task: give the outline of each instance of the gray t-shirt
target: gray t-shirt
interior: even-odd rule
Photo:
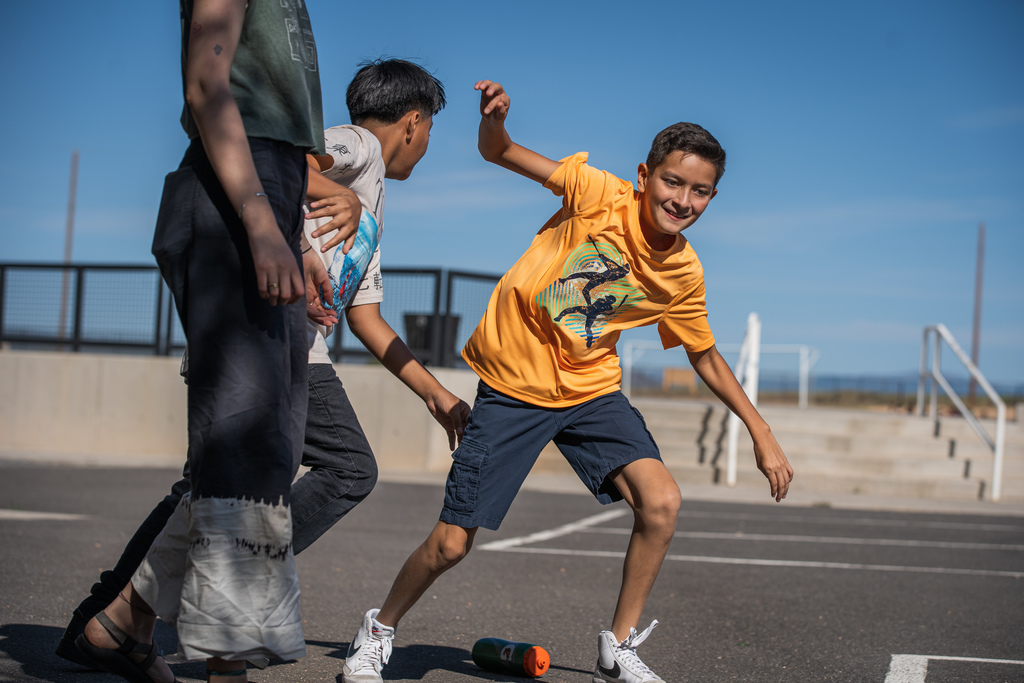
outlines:
[[[238,46],[230,72],[231,91],[240,112],[248,136],[284,141],[307,151],[323,154],[323,117],[317,53],[305,0],[249,0]],[[184,80],[192,18],[193,0],[179,0],[182,36],[182,74]],[[199,132],[187,103],[182,112],[181,123],[190,139],[198,138]]]

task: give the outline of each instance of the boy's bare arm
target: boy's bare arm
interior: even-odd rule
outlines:
[[[687,354],[693,368],[705,383],[745,424],[752,438],[757,467],[767,478],[771,487],[771,494],[777,502],[786,497],[793,474],[793,470],[768,425],[751,403],[726,362],[718,352],[716,346],[704,351]]]
[[[330,217],[331,221],[316,229],[311,235],[315,238],[336,230],[337,234],[322,246],[320,251],[325,252],[343,242],[342,252],[347,254],[354,242],[362,209],[360,201],[352,190],[323,176],[324,164],[334,163],[332,157],[307,155],[307,161],[310,168],[307,189],[307,199],[311,200],[310,207],[311,211],[305,215],[306,219]]]
[[[442,386],[422,365],[380,314],[379,304],[366,304],[348,307],[346,314],[349,327],[357,338],[389,371],[404,383],[425,402],[430,413],[448,434],[450,448],[454,450],[461,441],[463,430],[470,412],[469,406]]]
[[[559,166],[557,162],[513,142],[507,132],[504,123],[510,107],[510,99],[500,84],[489,80],[481,80],[474,85],[475,89],[481,91],[481,119],[478,136],[478,148],[484,159],[543,184],[547,181]]]
[[[253,258],[259,295],[272,305],[295,302],[303,293],[304,289],[298,266],[278,225],[253,162],[243,121],[229,88],[229,74],[238,44],[245,15],[245,4],[236,0],[195,0],[185,73],[185,94],[213,169],[228,198],[239,213],[246,231]]]

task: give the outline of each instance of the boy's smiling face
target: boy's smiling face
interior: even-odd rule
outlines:
[[[717,192],[715,187],[716,173],[714,165],[699,156],[678,151],[671,152],[655,169],[648,169],[644,162],[639,165],[637,186],[640,193],[640,223],[644,237],[650,247],[657,251],[667,250],[674,244],[676,237],[697,220]]]

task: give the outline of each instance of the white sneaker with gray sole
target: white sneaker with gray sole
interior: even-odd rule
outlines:
[[[650,634],[659,622],[655,619],[646,630],[638,634],[635,628],[630,628],[630,635],[620,643],[611,631],[602,631],[599,635],[599,658],[593,677],[593,683],[666,683],[659,677],[636,655],[636,649]]]
[[[365,614],[358,631],[349,646],[343,670],[343,683],[382,683],[381,671],[390,658],[395,629],[381,624],[375,619],[380,609],[371,609]]]

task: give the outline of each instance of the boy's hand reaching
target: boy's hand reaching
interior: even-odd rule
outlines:
[[[754,445],[754,451],[757,467],[768,479],[771,489],[771,495],[778,502],[785,498],[794,475],[793,469],[770,429],[753,439]]]
[[[354,243],[362,211],[362,206],[355,193],[346,188],[342,188],[344,192],[310,203],[310,212],[304,215],[307,220],[319,218],[330,217],[331,220],[311,233],[312,237],[319,237],[334,231],[338,233],[320,248],[320,252],[325,252],[335,246],[344,242],[341,248],[346,255]]]
[[[481,80],[475,84],[474,89],[481,91],[480,113],[482,117],[496,123],[501,123],[506,119],[510,106],[510,99],[500,84],[489,80]]]
[[[331,308],[325,306],[325,300],[333,302],[333,290],[328,273],[319,255],[310,249],[303,253],[303,267],[305,282],[305,293],[307,304],[307,317],[315,323],[328,327],[332,327],[338,323],[339,318],[338,313]]]
[[[458,444],[461,444],[462,434],[471,409],[467,403],[441,387],[439,391],[427,397],[426,401],[428,409],[433,417],[445,430],[448,435],[450,449],[454,451]]]

